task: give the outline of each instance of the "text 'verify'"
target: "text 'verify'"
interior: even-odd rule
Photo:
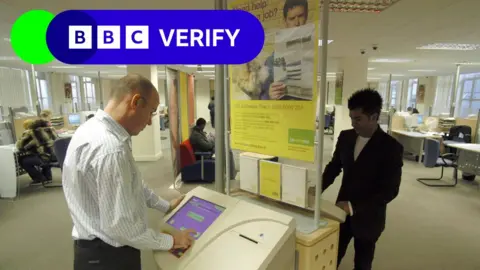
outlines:
[[[69,27],[69,49],[90,49],[94,48],[101,49],[150,49],[149,39],[150,33],[149,26],[125,26],[123,30],[125,34],[122,34],[122,26],[97,26],[97,42],[95,47],[93,43],[93,30],[92,26],[75,26],[73,25]],[[159,29],[158,33],[160,36],[161,46],[166,47],[174,46],[177,47],[216,47],[222,42],[226,42],[231,47],[235,47],[235,42],[240,32],[240,29],[204,29]],[[121,41],[124,36],[124,42]]]

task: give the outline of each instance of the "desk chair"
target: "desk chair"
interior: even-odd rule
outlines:
[[[428,168],[441,167],[441,174],[439,178],[417,178],[417,181],[427,186],[434,187],[455,187],[458,181],[457,172],[458,174],[456,160],[457,162],[457,155],[450,153],[440,155],[440,142],[437,140],[425,138],[424,154],[423,165]],[[454,184],[431,184],[430,181],[441,181],[443,177],[444,169],[446,167],[450,167],[454,168]]]
[[[189,138],[180,144],[180,168],[181,178],[183,182],[188,183],[203,182],[207,183],[211,183],[215,181],[215,160],[209,159],[213,154],[212,152],[195,152],[194,154],[193,148],[189,140]],[[196,161],[196,155],[201,157],[200,161]]]
[[[71,137],[67,137],[63,138],[60,138],[54,141],[54,150],[57,161],[46,165],[51,167],[60,168],[62,171],[64,161],[65,159],[68,146],[71,140]],[[46,188],[62,187],[62,185],[53,185],[42,183],[42,185]]]

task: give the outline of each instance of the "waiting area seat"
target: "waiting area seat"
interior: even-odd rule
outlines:
[[[424,151],[424,156],[423,163],[425,167],[430,168],[441,167],[441,174],[439,178],[417,178],[417,181],[427,186],[434,187],[455,187],[458,181],[457,172],[457,157],[455,154],[451,153],[440,155],[440,143],[438,140],[426,138],[425,142]],[[453,178],[454,182],[453,184],[432,184],[433,181],[441,181],[443,177],[444,171],[446,167],[454,168],[454,174]]]
[[[210,183],[214,182],[215,178],[215,160],[211,159],[213,152],[194,152],[191,144],[189,138],[180,144],[180,168],[181,178],[183,182],[188,183],[196,183],[201,182]],[[201,160],[197,161],[195,156],[200,156]]]

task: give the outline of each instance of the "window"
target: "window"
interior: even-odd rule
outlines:
[[[85,100],[86,104],[96,104],[95,91],[95,86],[91,78],[85,77],[83,77],[84,88],[85,92]]]
[[[418,79],[410,79],[409,81],[407,101],[407,108],[410,107],[415,108],[416,106],[417,93],[418,85]]]
[[[462,89],[460,90],[462,94],[460,101],[460,106],[458,110],[458,117],[467,117],[471,114],[477,114],[480,109],[480,78],[476,78],[474,79],[466,79],[462,81],[461,87]]]
[[[69,77],[71,85],[72,91],[72,102],[73,108],[80,108],[82,103],[81,102],[80,88],[79,81],[79,77],[74,75],[70,75]],[[77,107],[74,105],[77,104]]]
[[[36,72],[35,71],[36,79],[36,85],[37,91],[38,101],[42,110],[48,109],[50,108],[49,95],[48,84],[45,78],[44,74]]]
[[[401,96],[401,81],[392,81],[391,84],[391,90],[390,88],[391,94],[391,98],[390,107],[393,108],[398,108],[399,104],[399,99],[397,98]]]

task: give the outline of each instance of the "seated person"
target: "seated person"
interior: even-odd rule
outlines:
[[[48,122],[42,119],[39,119],[32,122],[30,128],[23,133],[22,137],[16,144],[17,149],[27,155],[22,156],[19,161],[20,165],[29,175],[32,179],[34,184],[40,184],[43,182],[48,182],[52,180],[52,174],[50,166],[46,166],[51,162],[56,161],[56,159],[53,148],[54,141],[57,139],[57,135],[54,129],[48,126]],[[38,166],[41,170],[37,169]]]
[[[411,112],[412,116],[414,114],[419,114],[419,113],[418,109],[414,108],[413,107]]]
[[[213,140],[207,136],[207,135],[204,131],[204,129],[206,125],[206,120],[202,118],[199,118],[196,122],[196,124],[192,129],[189,140],[192,146],[194,152],[213,152],[214,150],[214,140]],[[196,159],[200,161],[201,157],[196,155]]]
[[[51,119],[53,114],[52,111],[48,110],[42,110],[40,113],[40,119],[44,120],[44,121],[48,122],[48,125],[51,126]]]
[[[33,119],[28,119],[23,122],[23,126],[24,130],[22,136],[31,129],[31,126],[34,121]]]

